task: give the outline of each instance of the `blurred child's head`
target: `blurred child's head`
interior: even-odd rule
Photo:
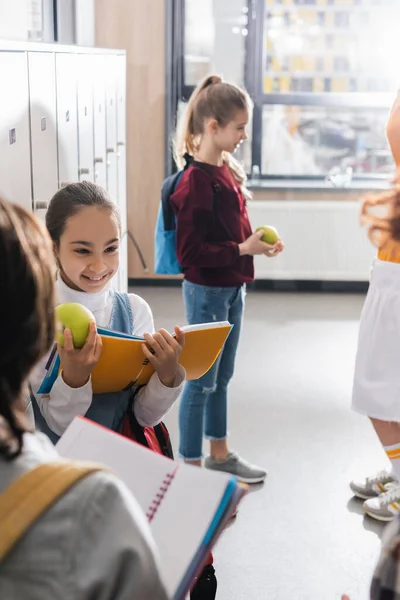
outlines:
[[[0,312],[2,319],[0,330],[0,456],[11,458],[19,453],[22,445],[23,419],[22,395],[26,393],[25,383],[33,367],[48,351],[54,339],[54,276],[55,266],[51,243],[48,234],[37,219],[20,206],[10,204],[0,199]]]
[[[109,282],[118,269],[119,263],[120,223],[119,210],[106,191],[96,184],[89,182],[82,182],[68,185],[59,190],[52,198],[46,216],[46,225],[53,242],[54,251],[60,271],[61,278],[70,288],[90,293],[101,291]]]
[[[236,179],[242,184],[245,179],[245,174],[239,164],[230,156],[243,141],[247,139],[246,128],[252,108],[252,104],[249,96],[246,91],[233,84],[224,82],[217,76],[210,76],[199,85],[193,93],[189,101],[177,136],[175,148],[175,158],[178,166],[183,167],[183,157],[186,152],[193,156],[198,152],[201,142],[206,137],[212,142],[215,148],[223,154],[224,160],[230,167]]]

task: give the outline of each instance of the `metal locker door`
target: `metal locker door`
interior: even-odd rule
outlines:
[[[107,190],[107,160],[106,115],[106,78],[107,74],[104,67],[104,55],[92,55],[93,65],[94,79],[93,83],[94,87],[94,174],[95,182]]]
[[[117,112],[116,108],[117,98],[117,80],[116,67],[117,69],[116,55],[104,56],[105,66],[105,71],[107,75],[106,84],[106,134],[107,146],[106,150],[107,156],[107,189],[112,198],[117,202],[118,194],[117,154]]]
[[[118,66],[117,71],[117,159],[118,189],[117,200],[121,215],[121,222],[122,236],[120,251],[119,288],[121,292],[127,292],[128,286],[128,240],[127,231],[128,227],[127,220],[127,198],[126,175],[126,55],[120,55],[116,57]]]
[[[52,197],[58,190],[57,132],[56,95],[55,64],[55,53],[28,52],[29,80],[29,92],[31,127],[32,175],[33,205],[34,211],[40,219],[44,219],[48,204]]]
[[[57,119],[58,141],[58,158],[59,180],[59,187],[63,187],[69,183],[77,181],[79,177],[78,172],[78,143],[77,120],[77,88],[76,65],[76,57],[74,54],[62,53],[56,53]]]
[[[93,63],[92,56],[88,55],[77,55],[76,60],[77,60],[78,86],[77,91],[78,113],[78,147],[79,167],[78,172],[80,181],[94,181],[94,133],[93,110]]]
[[[5,199],[19,204],[32,211],[31,169],[29,119],[28,63],[26,52],[0,52],[0,79],[1,83],[0,104],[0,193]]]

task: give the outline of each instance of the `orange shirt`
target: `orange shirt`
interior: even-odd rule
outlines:
[[[379,249],[378,254],[378,259],[384,261],[396,263],[400,263],[400,243],[395,241],[389,240]]]

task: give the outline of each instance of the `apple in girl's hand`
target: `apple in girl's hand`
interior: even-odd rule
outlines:
[[[264,230],[264,234],[261,239],[264,242],[268,244],[273,245],[280,239],[278,232],[275,227],[269,226],[259,226],[256,231]]]
[[[64,344],[64,329],[70,329],[72,335],[74,347],[76,348],[80,348],[84,346],[89,330],[89,325],[91,321],[95,321],[94,314],[80,303],[66,303],[58,305],[55,309],[56,319],[56,340],[63,348]]]

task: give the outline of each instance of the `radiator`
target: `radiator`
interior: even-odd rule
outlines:
[[[261,225],[274,225],[285,243],[285,251],[279,257],[271,259],[261,256],[255,257],[256,279],[347,281],[368,281],[371,263],[377,251],[369,241],[365,228],[361,228],[359,220],[360,203],[351,201],[248,201],[248,212],[253,229]]]

